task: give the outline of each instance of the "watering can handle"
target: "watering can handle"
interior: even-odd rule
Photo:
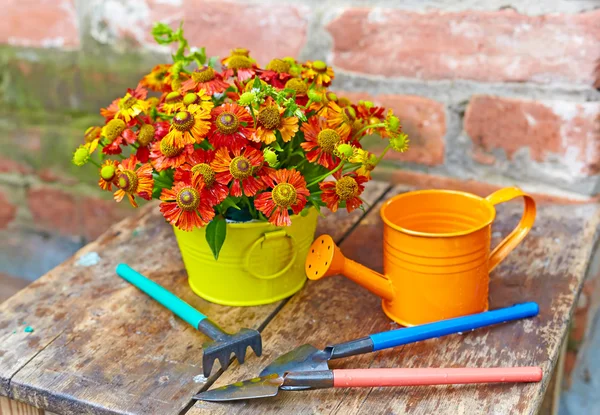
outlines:
[[[451,319],[421,325],[412,327],[404,328],[373,334],[369,336],[373,344],[373,351],[377,351],[423,340],[435,338],[451,334],[466,332],[479,328],[523,318],[536,316],[539,312],[539,305],[533,301],[512,306]]]
[[[296,242],[294,238],[286,232],[287,231],[283,229],[264,233],[263,236],[255,241],[248,250],[245,255],[243,264],[245,271],[254,277],[260,279],[273,279],[281,276],[290,270],[290,269],[295,263],[298,253]],[[263,275],[256,273],[250,263],[252,254],[257,247],[261,245],[264,241],[277,238],[283,238],[281,237],[289,238],[293,254],[287,264],[279,271],[273,274],[267,275]]]
[[[534,223],[536,215],[536,207],[534,199],[517,187],[511,187],[498,190],[484,199],[493,205],[506,202],[518,197],[524,197],[525,204],[522,218],[516,228],[503,240],[499,244],[492,252],[489,259],[489,271],[491,272],[523,239],[531,229]]]

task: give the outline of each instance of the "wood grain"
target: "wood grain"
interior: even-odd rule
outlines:
[[[202,344],[207,339],[115,274],[114,269],[119,262],[125,262],[204,312],[227,330],[236,331],[242,327],[261,328],[285,301],[265,306],[241,308],[219,306],[203,300],[193,294],[187,284],[186,275],[172,230],[158,213],[155,204],[142,209],[139,215],[117,224],[95,242],[85,247],[73,257],[0,306],[0,394],[61,414],[177,414],[186,409],[192,396],[208,382],[201,375]],[[338,241],[362,218],[363,212],[330,216],[320,221],[319,232],[334,232]],[[390,186],[386,184],[372,182],[365,192],[365,200],[375,203]],[[80,266],[79,258],[96,253],[101,260],[93,266]],[[25,323],[35,328],[33,334],[22,331]]]
[[[232,403],[211,403],[199,401],[187,414],[349,414],[512,414],[534,414],[540,406],[546,386],[558,358],[560,346],[566,335],[571,313],[584,278],[591,254],[595,248],[596,232],[600,218],[598,205],[567,206],[543,205],[538,207],[538,218],[534,228],[524,241],[492,274],[490,307],[497,308],[527,301],[538,301],[541,314],[535,318],[462,334],[453,335],[370,354],[331,362],[331,368],[405,367],[445,367],[542,366],[545,375],[542,383],[511,385],[479,385],[321,390],[302,392],[281,392],[276,398]],[[265,355],[242,366],[236,365],[222,375],[213,387],[219,386],[255,376],[278,355],[304,343],[320,347],[399,327],[387,319],[380,308],[380,299],[344,277],[336,276],[307,284],[303,291],[291,299],[273,319],[263,332]],[[378,271],[382,271],[382,225],[377,209],[373,209],[340,245],[345,255]],[[498,217],[493,229],[493,236],[496,243],[514,227],[523,209],[516,202],[499,206]],[[400,190],[395,188],[386,198]]]
[[[12,400],[6,397],[0,396],[0,415],[50,415],[42,410],[23,403]]]

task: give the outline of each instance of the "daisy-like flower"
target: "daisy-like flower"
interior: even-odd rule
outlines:
[[[181,108],[184,109],[192,105],[196,105],[204,109],[209,111],[213,109],[214,105],[210,95],[203,89],[196,92],[189,92],[184,95]]]
[[[308,123],[304,123],[301,128],[304,133],[304,137],[306,141],[300,144],[303,149],[307,152],[306,157],[308,161],[317,163],[331,170],[337,165],[339,160],[335,156],[335,150],[338,144],[347,142],[349,131],[345,128],[330,128],[324,119],[319,117],[311,117]]]
[[[89,145],[89,150],[90,154],[94,152],[97,147],[100,140],[102,136],[102,127],[97,126],[94,126],[87,128],[84,134],[84,143]]]
[[[165,77],[166,78],[172,65],[170,64],[159,64],[154,67],[150,73],[144,76],[139,84],[151,90],[156,91],[163,92],[167,92],[171,90],[170,84],[165,81]]]
[[[290,72],[291,65],[287,62],[283,60],[279,59],[274,59],[270,61],[265,70],[258,70],[260,79],[277,88],[283,89],[287,82],[292,76]]]
[[[347,159],[352,163],[360,164],[361,166],[355,172],[360,176],[364,176],[369,179],[371,178],[371,171],[377,166],[378,159],[376,155],[365,150],[361,148],[355,148],[353,154]]]
[[[215,151],[197,149],[187,156],[186,163],[176,170],[174,176],[175,181],[182,181],[190,183],[193,175],[197,173],[201,174],[204,182],[201,194],[201,198],[207,200],[210,205],[214,206],[222,202],[229,195],[229,188],[216,180],[217,174],[211,165],[215,157]]]
[[[184,94],[179,91],[173,91],[168,93],[164,96],[164,100],[158,108],[160,111],[170,115],[171,114],[180,110],[183,106],[183,98]]]
[[[306,106],[308,99],[308,87],[306,83],[302,79],[298,78],[291,78],[284,84],[284,89],[289,89],[295,91],[295,100],[298,105]]]
[[[270,97],[262,104],[257,116],[258,125],[254,137],[254,141],[262,142],[268,145],[276,140],[275,131],[279,131],[284,142],[289,142],[294,136],[298,130],[298,118],[294,117],[283,117],[285,109],[281,107]]]
[[[154,142],[151,147],[151,151],[149,155],[152,166],[158,171],[166,170],[168,168],[179,168],[186,160],[187,156],[193,152],[194,148],[191,144],[180,147],[176,147],[168,143],[165,136],[162,140]]]
[[[160,121],[154,124],[146,123],[141,124],[136,134],[136,139],[138,146],[136,153],[136,156],[140,162],[144,163],[148,161],[149,157],[151,144],[155,141],[163,138],[167,133],[169,129],[169,123]],[[149,122],[149,117],[145,119]]]
[[[211,167],[218,173],[216,180],[220,183],[226,185],[232,182],[231,191],[231,196],[238,197],[243,195],[250,196],[254,196],[257,192],[263,188],[263,182],[259,178],[253,177],[254,169],[262,166],[264,160],[262,152],[251,147],[246,147],[243,151],[234,149],[231,153],[227,147],[222,147],[216,151],[214,162],[211,163]]]
[[[307,198],[310,194],[306,186],[306,182],[302,174],[294,169],[289,170],[276,170],[264,179],[272,190],[269,192],[262,193],[255,197],[254,203],[257,209],[263,213],[271,223],[277,226],[291,226],[291,219],[289,213],[290,208],[294,214],[300,213],[306,204]]]
[[[187,106],[187,109],[177,112],[171,121],[171,125],[169,133],[162,140],[166,141],[165,145],[180,148],[188,144],[201,143],[210,129],[210,120],[211,116],[209,111],[195,104]]]
[[[336,212],[341,202],[345,202],[347,211],[350,212],[359,207],[362,203],[360,196],[364,190],[364,183],[368,181],[368,177],[358,175],[354,172],[342,176],[335,174],[337,181],[324,181],[319,184],[322,194],[321,196],[322,200],[332,212]]]
[[[243,82],[253,77],[256,73],[257,68],[253,59],[249,57],[249,52],[245,49],[234,49],[229,57],[222,60],[222,63],[226,68],[222,76],[227,79],[235,76],[239,81]]]
[[[139,85],[135,90],[129,89],[125,96],[122,98],[114,100],[107,108],[102,108],[100,112],[107,120],[114,118],[120,118],[127,122],[138,115],[149,110],[150,104],[145,101],[147,94],[147,90],[140,85]]]
[[[122,150],[121,145],[133,144],[136,140],[136,134],[131,129],[127,128],[127,124],[121,119],[117,118],[112,118],[101,130],[101,135],[107,139],[109,143],[101,150],[106,154],[121,154]]]
[[[213,123],[212,124],[212,129],[209,140],[213,147],[217,149],[224,146],[233,149],[241,150],[248,142],[254,131],[252,127],[253,119],[246,109],[234,103],[226,103],[212,110]]]
[[[205,90],[207,94],[211,96],[215,94],[224,92],[230,85],[224,81],[222,75],[218,73],[210,66],[204,66],[204,67],[193,72],[192,73],[187,81],[183,82],[181,88],[184,92],[193,91]]]
[[[152,166],[149,164],[144,164],[137,168],[138,161],[135,156],[132,156],[124,161],[117,167],[116,185],[119,189],[114,194],[114,200],[120,202],[126,194],[133,207],[138,207],[134,197],[137,196],[149,201],[152,197],[152,193],[154,182],[152,176]]]
[[[305,68],[302,72],[302,78],[307,79],[310,81],[315,83],[320,86],[329,86],[334,77],[334,72],[332,68],[327,66],[325,62],[317,60],[318,61],[309,61],[305,63]]]
[[[350,106],[344,107],[340,107],[337,103],[333,101],[329,101],[327,105],[327,111],[326,116],[328,125],[332,128],[339,128],[344,130],[349,136],[353,128],[356,117],[356,112],[354,108]]]
[[[206,200],[201,197],[203,184],[200,174],[194,176],[190,183],[178,182],[170,189],[163,189],[160,198],[163,202],[160,205],[160,211],[169,223],[184,231],[190,231],[197,227],[201,227],[205,225],[213,219],[215,215],[214,208]]]
[[[245,57],[250,58],[250,53],[248,49],[242,48],[235,48],[233,49],[232,49],[229,56],[221,60],[222,65],[227,66],[233,57],[237,56],[241,56]]]
[[[115,160],[105,160],[100,169],[100,177],[98,183],[99,187],[104,190],[111,191],[113,185],[118,186],[117,181],[117,177],[119,162]]]

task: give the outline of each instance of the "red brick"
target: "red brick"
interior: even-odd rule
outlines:
[[[379,178],[384,178],[392,183],[401,184],[420,189],[444,189],[457,190],[472,193],[484,197],[489,195],[502,187],[498,185],[470,179],[432,175],[425,173],[400,169],[384,171],[384,169],[378,167],[375,171]],[[571,199],[559,196],[542,193],[531,193],[538,204],[548,203],[555,204],[586,204],[599,202],[600,196],[593,197],[582,199]]]
[[[9,223],[15,219],[17,208],[9,201],[4,192],[0,189],[0,229],[4,229],[8,227]]]
[[[353,72],[398,77],[412,77],[424,79],[469,79],[481,81],[529,81],[541,83],[564,82],[593,85],[596,80],[596,66],[600,56],[598,41],[600,37],[600,10],[577,14],[556,14],[541,16],[525,16],[513,10],[448,12],[432,11],[421,13],[390,9],[351,8],[345,11],[327,27],[334,40],[333,61],[336,66]]]
[[[353,102],[358,103],[359,100],[369,100],[380,106],[393,110],[395,115],[400,119],[403,130],[409,136],[410,144],[409,150],[402,154],[391,151],[386,154],[385,159],[390,160],[398,160],[417,163],[432,166],[443,164],[444,160],[445,143],[444,138],[446,131],[446,119],[444,105],[436,101],[424,97],[405,95],[390,95],[386,94],[374,96],[360,92],[340,92],[339,95],[349,98]],[[375,152],[383,150],[383,146],[371,148]]]
[[[29,166],[18,162],[17,161],[0,156],[0,173],[12,173],[27,174],[32,173],[33,169]]]
[[[262,65],[266,65],[272,58],[287,56],[297,57],[306,41],[308,7],[273,2],[268,5],[260,5],[242,2],[207,0],[182,0],[180,5],[173,5],[174,2],[161,2],[152,0],[147,3],[151,11],[149,16],[139,20],[134,32],[129,31],[129,19],[106,21],[110,25],[118,25],[117,31],[123,36],[133,37],[134,41],[145,46],[154,44],[154,40],[148,34],[154,21],[170,22],[174,28],[183,18],[185,34],[191,46],[200,47],[204,46],[209,56],[227,57],[232,48],[243,47],[249,49],[252,56]]]
[[[113,201],[95,198],[84,198],[81,205],[83,221],[83,235],[88,242],[94,240],[103,233],[111,226],[127,216],[136,213],[135,209],[128,205],[119,204]]]
[[[37,187],[29,190],[27,195],[29,208],[33,217],[34,224],[43,229],[53,232],[55,231],[62,234],[67,235],[79,236],[81,234],[80,219],[78,214],[77,201],[72,195],[64,191],[48,187]]]
[[[56,47],[75,48],[80,45],[77,18],[75,9],[74,0],[5,0],[2,9],[2,25],[0,25],[0,42],[18,46],[35,47]]]
[[[527,148],[532,159],[541,162],[557,158],[574,173],[595,174],[600,172],[600,102],[579,103],[562,101],[548,101],[544,102],[488,96],[474,96],[469,103],[464,117],[464,129],[473,142],[475,152],[489,153],[493,149],[502,149],[510,160],[521,148]]]

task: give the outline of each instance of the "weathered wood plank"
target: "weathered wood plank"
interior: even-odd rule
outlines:
[[[168,311],[114,274],[115,266],[120,262],[126,262],[204,312],[227,330],[235,331],[242,327],[259,328],[277,309],[281,303],[257,307],[240,308],[219,306],[205,301],[194,295],[187,285],[185,271],[171,228],[164,221],[154,206],[147,206],[138,217],[127,219],[113,227],[97,241],[85,247],[72,258],[0,306],[0,393],[61,414],[90,413],[95,414],[136,413],[177,414],[189,404],[192,395],[199,391],[206,381],[201,375],[202,343],[208,339],[175,317]],[[364,215],[358,211],[348,215],[330,216],[320,222],[320,232],[334,230],[339,240]],[[372,203],[378,200],[390,186],[372,181],[365,192],[365,198]],[[99,262],[91,266],[81,266],[81,257],[89,259],[99,256]],[[36,329],[33,333],[23,333],[25,322]]]
[[[34,407],[27,404],[15,401],[10,399],[6,397],[0,396],[0,415],[51,415],[47,413],[45,414],[43,410]]]
[[[223,404],[199,402],[188,411],[188,415],[213,414],[273,414],[280,413],[309,414],[381,414],[533,414],[540,406],[544,390],[557,359],[574,303],[580,289],[594,244],[600,209],[596,205],[578,206],[541,205],[538,210],[538,219],[534,228],[522,244],[492,274],[490,306],[496,308],[526,301],[538,301],[541,312],[537,318],[422,342],[376,353],[332,362],[334,368],[403,367],[475,367],[540,365],[545,374],[543,383],[523,385],[484,385],[326,390],[302,392],[281,392],[276,398]],[[398,327],[387,319],[381,310],[378,298],[349,280],[338,276],[308,283],[304,291],[289,301],[263,332],[265,355],[243,366],[235,366],[220,377],[214,387],[255,376],[278,355],[306,342],[319,347]],[[382,225],[376,208],[360,224],[341,246],[345,255],[378,271],[382,271]],[[513,228],[520,215],[521,207],[513,203],[500,207],[493,234],[496,242]]]

